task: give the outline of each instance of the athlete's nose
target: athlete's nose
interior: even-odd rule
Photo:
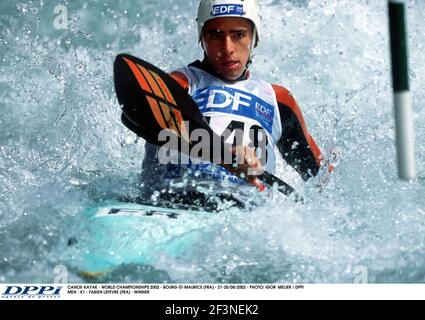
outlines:
[[[234,52],[235,45],[231,36],[225,36],[223,40],[222,49],[224,54],[229,55],[233,54]]]

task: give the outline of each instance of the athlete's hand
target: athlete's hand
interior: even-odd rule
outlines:
[[[238,146],[230,149],[229,151],[234,155],[235,155],[236,163],[232,165],[231,172],[237,175],[243,177],[254,178],[264,173],[264,169],[259,159],[256,154],[255,149],[247,146]]]

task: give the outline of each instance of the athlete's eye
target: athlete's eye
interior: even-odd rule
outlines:
[[[246,37],[246,32],[242,31],[234,33],[233,37],[235,41],[236,40],[241,40]]]
[[[210,40],[216,41],[221,39],[222,37],[222,33],[216,32],[212,32],[207,34],[207,39]]]

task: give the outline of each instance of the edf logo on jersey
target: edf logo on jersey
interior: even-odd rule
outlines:
[[[215,112],[228,113],[242,116],[259,122],[263,128],[271,134],[274,114],[274,107],[265,101],[254,95],[248,92],[229,87],[217,86],[211,86],[204,89],[197,90],[193,96],[193,98],[202,113],[211,112]]]
[[[242,16],[245,14],[243,10],[243,5],[239,4],[224,4],[222,5],[214,5],[212,14],[213,16],[232,15],[238,15]]]

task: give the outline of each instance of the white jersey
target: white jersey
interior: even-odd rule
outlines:
[[[189,83],[189,93],[192,97],[216,134],[226,136],[226,142],[231,144],[235,142],[236,129],[243,133],[242,144],[249,146],[257,146],[258,141],[265,138],[256,136],[261,128],[267,137],[267,161],[262,163],[264,168],[269,172],[274,173],[276,164],[275,157],[275,147],[282,134],[282,128],[279,110],[275,92],[271,84],[261,80],[248,79],[230,83],[222,80],[192,65],[176,70],[185,75]],[[181,180],[189,178],[199,183],[207,181],[214,181],[218,183],[233,183],[244,184],[246,183],[219,166],[208,164],[171,164],[165,165],[158,163],[158,146],[146,143],[145,158],[143,163],[142,182],[152,190],[162,190],[167,188],[171,181],[174,186]]]

